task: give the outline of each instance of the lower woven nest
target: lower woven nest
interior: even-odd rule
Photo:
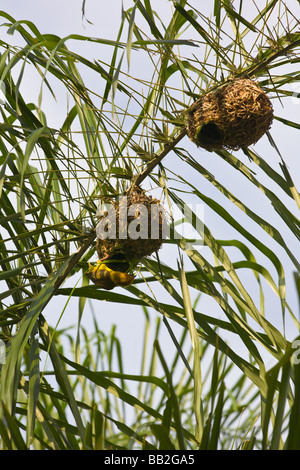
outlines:
[[[107,290],[110,290],[117,286],[121,286],[125,287],[131,285],[134,279],[133,271],[143,258],[149,256],[160,249],[164,240],[163,225],[165,221],[164,211],[158,200],[147,195],[141,188],[135,186],[127,192],[126,196],[112,202],[111,205],[111,210],[100,218],[97,228],[102,225],[101,230],[96,230],[97,234],[96,249],[99,259],[95,266],[90,265],[89,270],[86,274],[97,286]]]
[[[255,143],[260,139],[271,126],[273,119],[273,108],[269,98],[256,82],[246,78],[238,78],[229,82],[229,84],[216,91],[210,92],[199,99],[193,104],[188,113],[186,125],[188,135],[193,142],[197,145],[211,151],[224,149],[235,150],[246,147]]]

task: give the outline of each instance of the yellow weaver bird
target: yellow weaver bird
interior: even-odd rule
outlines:
[[[100,260],[93,267],[89,262],[89,269],[86,274],[89,279],[96,285],[99,287],[107,290],[111,290],[115,287],[119,286],[126,287],[131,285],[135,277],[125,272],[115,271],[111,269],[104,263]]]

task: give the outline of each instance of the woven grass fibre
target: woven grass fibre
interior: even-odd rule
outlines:
[[[247,78],[239,78],[233,80],[227,85],[219,90],[210,92],[199,99],[193,104],[188,113],[187,118],[187,132],[189,137],[196,145],[211,151],[224,149],[233,150],[244,148],[256,143],[265,133],[271,126],[273,119],[273,108],[270,100],[266,94],[256,82]]]
[[[164,210],[158,200],[149,196],[141,189],[135,186],[126,197],[112,203],[115,215],[115,237],[97,238],[96,247],[99,259],[116,259],[121,257],[129,261],[134,261],[138,262],[145,257],[159,250],[164,240],[163,231],[163,224],[165,221]]]

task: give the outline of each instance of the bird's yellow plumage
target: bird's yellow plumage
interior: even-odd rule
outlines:
[[[115,271],[109,268],[106,264],[99,260],[94,267],[89,263],[89,269],[86,274],[93,283],[99,287],[107,290],[111,290],[115,287],[119,286],[126,287],[131,285],[135,277],[125,272]]]

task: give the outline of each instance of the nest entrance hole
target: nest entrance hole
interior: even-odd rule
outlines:
[[[198,141],[200,145],[211,145],[213,146],[214,144],[218,146],[222,145],[224,139],[224,135],[222,131],[218,126],[218,125],[212,122],[208,122],[208,123],[202,125],[198,133],[197,138]]]

